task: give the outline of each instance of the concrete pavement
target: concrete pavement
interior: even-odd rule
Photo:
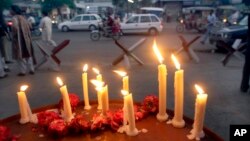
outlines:
[[[123,99],[119,92],[122,86],[121,78],[112,72],[115,69],[125,67],[121,64],[116,67],[111,66],[111,63],[121,52],[120,48],[116,47],[111,39],[103,38],[100,41],[94,42],[89,39],[89,33],[85,31],[71,32],[66,33],[54,32],[54,39],[59,42],[66,38],[72,40],[69,46],[59,53],[58,57],[62,59],[61,72],[51,72],[44,66],[37,71],[35,75],[28,75],[24,77],[17,77],[16,75],[18,72],[14,64],[10,64],[11,71],[8,78],[0,79],[0,119],[15,114],[19,112],[16,94],[21,84],[26,84],[30,85],[27,95],[30,104],[32,108],[40,107],[49,104],[57,103],[61,97],[55,80],[56,76],[61,76],[68,87],[69,91],[78,94],[82,99],[82,91],[81,76],[83,64],[87,62],[90,66],[98,67],[103,75],[104,79],[109,86],[110,99]],[[178,57],[185,72],[185,89],[184,114],[190,118],[194,118],[194,105],[196,92],[194,88],[195,83],[201,84],[208,95],[208,100],[205,121],[205,126],[222,136],[225,140],[229,140],[229,124],[250,124],[250,108],[249,104],[250,98],[250,93],[240,93],[239,88],[241,79],[243,62],[234,58],[229,62],[228,66],[223,67],[220,60],[225,55],[207,52],[196,52],[200,58],[200,63],[196,63],[188,59],[185,53],[180,54]],[[128,72],[130,77],[131,91],[136,101],[141,101],[147,95],[153,93],[157,95],[158,86],[157,85],[157,68],[158,62],[152,50],[152,42],[153,38],[146,36],[147,40],[140,48],[135,51],[135,54],[142,58],[145,64],[144,66],[139,66],[134,62],[131,69]],[[170,59],[170,53],[176,50],[181,44],[176,33],[174,24],[167,24],[162,34],[156,38],[157,42],[163,53],[166,59],[165,63],[168,69],[168,85],[167,108],[174,109],[174,93],[173,82],[175,69]],[[145,35],[130,35],[122,37],[121,42],[128,47]],[[202,45],[197,42],[192,46],[198,50],[209,50],[213,47],[209,45]],[[96,100],[96,92],[90,83],[90,99]],[[183,35],[188,39],[191,39],[198,34],[190,32]],[[89,78],[94,78],[95,74],[89,70]],[[38,58],[42,56],[36,48],[36,54]]]

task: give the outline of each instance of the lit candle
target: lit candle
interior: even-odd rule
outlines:
[[[97,74],[96,79],[96,80],[101,81],[102,81],[102,75],[101,75],[99,70],[95,68],[92,68],[93,71]],[[97,91],[98,105],[97,109],[100,110],[102,109],[101,98],[101,93],[100,95],[99,91]]]
[[[62,80],[58,77],[56,78],[58,83],[60,87],[60,91],[62,96],[64,108],[63,107],[64,111],[64,118],[67,122],[71,121],[71,120],[73,117],[71,106],[69,98],[68,91],[66,85],[64,85]]]
[[[132,93],[128,94],[128,92],[126,91],[122,91],[122,93],[124,96],[124,103],[126,108],[124,109],[126,109],[126,113],[124,113],[127,118],[129,124],[127,128],[126,129],[126,134],[130,136],[135,136],[139,133],[138,130],[135,125],[135,120],[134,109],[133,102]]]
[[[127,122],[127,113],[126,115],[127,111],[126,109],[127,105],[126,107],[125,96],[127,95],[128,91],[124,90],[121,90],[122,95],[124,95],[124,99],[123,112],[123,127],[126,128]]]
[[[84,109],[88,110],[92,108],[91,107],[89,103],[88,88],[88,73],[87,75],[88,66],[86,63],[83,68],[82,81],[83,85],[83,89],[84,103]]]
[[[106,114],[109,109],[109,102],[108,89],[108,85],[106,85],[103,87],[102,100],[102,107],[103,115],[107,115]]]
[[[91,80],[91,83],[95,85],[96,87],[97,92],[98,90],[98,94],[99,94],[101,99],[100,99],[102,107],[102,115],[104,115],[105,117],[107,110],[108,112],[109,107],[108,102],[108,89],[107,85],[105,86],[104,87],[104,82],[96,80]]]
[[[176,73],[175,71],[174,85],[175,103],[174,116],[172,121],[172,125],[175,127],[179,128],[183,128],[185,125],[185,121],[183,119],[183,103],[184,95],[183,97],[184,87],[183,80],[184,72],[181,68],[180,70],[180,64],[177,59],[173,54],[171,57],[177,69]]]
[[[25,123],[29,122],[29,116],[27,108],[26,98],[25,91],[28,87],[27,85],[24,85],[20,87],[20,91],[18,92],[17,93],[19,105],[20,112],[21,118],[19,121],[21,124],[25,124]]]
[[[129,91],[129,77],[128,77],[126,72],[120,71],[113,71],[122,77],[123,85],[123,90],[130,92]]]
[[[163,64],[163,61],[164,59],[161,54],[157,46],[155,39],[153,45],[153,50],[155,53],[158,59],[161,64],[159,65],[158,66],[158,75],[159,91],[159,113],[157,115],[157,119],[160,121],[166,121],[168,117],[167,113],[166,112],[167,105],[166,101],[167,97],[167,79],[167,72],[166,65]]]
[[[200,86],[196,85],[195,86],[195,87],[199,94],[197,94],[195,105],[195,112],[193,128],[190,135],[188,135],[188,137],[190,140],[197,139],[195,140],[200,140],[201,137],[202,139],[205,135],[203,131],[203,126],[204,122],[205,112],[207,100],[208,95],[204,93],[203,89]]]

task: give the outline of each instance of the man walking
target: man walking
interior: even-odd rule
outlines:
[[[48,12],[44,11],[42,12],[43,16],[43,17],[41,21],[39,26],[42,30],[42,40],[51,45],[55,47],[56,45],[56,44],[52,39],[52,22],[50,18],[49,16],[48,18]]]
[[[203,38],[201,42],[203,44],[205,44],[206,40],[207,40],[212,29],[215,24],[217,18],[216,17],[214,11],[211,11],[207,18],[207,22],[208,22],[207,26],[207,30],[206,33],[205,33]]]
[[[33,49],[31,37],[30,28],[28,21],[21,15],[21,10],[18,6],[12,5],[11,8],[11,13],[13,16],[12,23],[13,21],[12,30],[12,39],[13,55],[14,59],[16,59],[18,64],[19,70],[18,76],[25,76],[28,67],[30,75],[31,74],[34,74],[34,69],[33,62],[34,58],[33,53],[34,52]]]

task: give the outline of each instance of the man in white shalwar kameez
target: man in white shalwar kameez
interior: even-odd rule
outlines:
[[[48,12],[44,11],[41,13],[43,14],[43,18],[42,18],[39,26],[42,30],[42,39],[48,46],[49,47],[56,47],[57,45],[52,39],[52,22],[49,16],[48,17]],[[54,62],[50,57],[49,59],[49,64],[50,68],[48,69],[52,69],[54,71],[59,71],[60,69],[59,70],[59,65]],[[49,49],[47,50],[51,50],[53,49]]]

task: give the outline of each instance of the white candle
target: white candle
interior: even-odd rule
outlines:
[[[96,79],[96,80],[100,81],[104,81],[102,79],[102,75],[101,75],[99,70],[95,68],[91,69],[97,74]],[[100,110],[102,109],[101,98],[101,94],[98,90],[97,92],[98,104],[98,105],[97,109]]]
[[[103,90],[101,97],[102,96],[101,98],[102,100],[102,113],[105,117],[106,115],[106,114],[109,109],[109,103],[108,90],[108,86],[107,85],[102,88]]]
[[[19,108],[21,117],[19,121],[21,124],[25,124],[25,123],[29,122],[29,114],[27,108],[27,104],[25,92],[24,91],[29,87],[26,85],[24,85],[20,87],[20,91],[18,92],[17,93],[19,105]]]
[[[167,104],[167,73],[166,65],[162,64],[163,60],[164,60],[158,48],[157,47],[156,41],[154,39],[153,49],[158,59],[161,64],[158,67],[158,75],[159,91],[159,113],[157,115],[157,119],[162,122],[167,120],[168,116],[166,112]]]
[[[123,87],[123,91],[124,90],[129,92],[129,77],[128,77],[126,72],[122,71],[113,71],[116,73],[121,76],[122,76]]]
[[[83,90],[84,102],[84,109],[88,110],[92,108],[91,107],[89,103],[88,87],[88,73],[87,75],[88,66],[86,63],[83,68],[83,72],[84,72],[82,75]]]
[[[185,125],[185,121],[183,119],[183,102],[184,96],[183,98],[184,87],[183,80],[184,72],[181,68],[180,70],[180,65],[178,61],[173,54],[171,57],[174,62],[177,69],[177,71],[175,73],[174,84],[175,100],[175,105],[174,116],[172,122],[173,126],[179,128],[183,128]]]
[[[62,96],[64,108],[64,118],[67,122],[71,121],[72,118],[73,120],[73,116],[70,102],[68,92],[66,85],[63,85],[63,84],[62,80],[58,77],[57,76],[57,81],[60,87],[60,91]]]
[[[203,130],[203,126],[204,122],[205,112],[207,100],[208,95],[204,93],[204,92],[200,86],[196,85],[195,86],[195,87],[199,93],[200,94],[197,94],[195,106],[195,114],[193,128],[190,135],[188,135],[188,138],[192,140],[193,139],[199,140],[199,139],[204,137],[205,136]]]
[[[122,91],[122,93],[124,96],[125,105],[126,109],[126,113],[125,113],[129,124],[128,127],[127,129],[126,127],[126,134],[130,136],[135,136],[139,133],[135,125],[135,120],[134,109],[133,102],[132,93],[128,94],[128,92],[126,91]]]

